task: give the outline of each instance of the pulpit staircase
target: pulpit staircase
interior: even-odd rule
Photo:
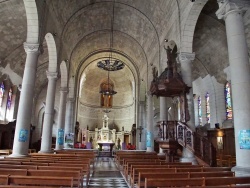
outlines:
[[[216,166],[216,149],[210,140],[204,135],[203,135],[197,131],[194,131],[191,129],[184,123],[176,121],[167,121],[163,127],[163,140],[159,143],[161,144],[159,145],[164,147],[163,144],[168,147],[175,149],[180,148],[180,146],[187,149],[194,154],[198,163],[207,166]]]

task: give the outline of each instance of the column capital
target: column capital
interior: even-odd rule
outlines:
[[[57,78],[58,73],[56,72],[52,72],[46,71],[47,78],[50,79],[57,79],[58,77]]]
[[[218,0],[219,8],[216,12],[216,14],[218,18],[219,19],[223,19],[225,20],[228,14],[235,13],[233,14],[237,13],[241,14],[242,12],[241,8],[242,9],[244,5],[244,2],[239,0],[238,1],[237,3],[235,0],[220,0],[219,2]]]
[[[68,92],[68,88],[66,87],[61,87],[60,90],[60,92],[67,93]]]
[[[23,45],[26,52],[27,53],[39,53],[39,44],[35,44],[24,42]]]
[[[195,53],[181,52],[178,56],[178,58],[180,62],[185,61],[193,61],[195,58]]]

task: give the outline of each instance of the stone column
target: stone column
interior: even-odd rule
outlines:
[[[166,122],[168,119],[167,103],[167,98],[165,97],[160,97],[160,121],[162,121]],[[163,149],[161,148],[159,148],[159,155],[164,155]],[[161,139],[162,141],[162,138]]]
[[[140,136],[140,134],[139,136],[140,131],[137,131],[138,144],[139,148],[137,149],[141,150],[144,150],[146,148],[145,143],[145,139],[143,135],[145,135],[144,132],[145,134],[144,130],[145,132],[145,103],[144,101],[140,101],[139,104],[139,126],[137,128],[141,126],[143,128],[141,137],[141,141],[139,140]]]
[[[179,54],[179,58],[178,59],[181,64],[181,72],[183,81],[187,84],[187,86],[191,87],[188,94],[186,95],[188,108],[190,119],[188,122],[186,122],[190,129],[193,129],[191,130],[195,131],[194,110],[194,107],[192,83],[192,60],[194,60],[195,56],[195,54],[193,53],[187,53],[183,52]],[[197,164],[197,162],[192,151],[189,150],[184,147],[182,152],[182,156],[183,156],[181,159],[182,162],[192,162],[193,164]]]
[[[66,103],[66,99],[68,91],[68,88],[66,87],[62,88],[61,87],[60,94],[60,101],[59,105],[58,122],[58,126],[56,138],[56,145],[55,149],[58,150],[59,150],[63,149],[64,143],[64,138],[65,122],[65,117]]]
[[[20,100],[18,110],[17,119],[14,138],[13,151],[12,157],[19,157],[28,155],[29,143],[30,127],[32,110],[33,104],[33,100],[35,84],[37,68],[37,64],[39,52],[38,50],[39,46],[39,44],[34,44],[24,43],[24,48],[27,54],[22,84],[22,90],[20,96]]]
[[[74,116],[73,111],[75,110],[73,109],[74,99],[72,98],[68,98],[67,104],[66,105],[66,109],[65,124],[65,135],[69,134],[70,133],[74,133],[74,120],[73,122]],[[68,144],[64,144],[65,149],[66,148],[69,148]]]
[[[147,94],[147,125],[146,142],[146,151],[148,152],[152,152],[154,151],[153,132],[153,98],[150,93],[149,91]]]
[[[48,85],[47,89],[46,102],[44,117],[44,120],[42,133],[41,148],[39,152],[40,153],[51,153],[52,137],[52,131],[54,116],[54,108],[55,94],[56,88],[57,72],[51,72],[47,71]]]
[[[235,171],[237,176],[243,174],[250,174],[250,149],[240,149],[240,141],[239,134],[244,130],[250,130],[250,124],[249,126],[250,118],[249,114],[250,110],[250,73],[248,51],[245,34],[243,20],[242,16],[242,12],[238,6],[238,2],[234,1],[233,3],[229,0],[225,0],[221,3],[219,3],[219,9],[216,13],[219,19],[224,19],[225,21],[227,38],[229,59],[231,78],[232,95],[234,123],[235,138],[236,158],[236,166],[231,170]]]

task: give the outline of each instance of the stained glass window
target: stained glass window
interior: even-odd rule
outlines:
[[[199,95],[198,100],[198,113],[199,125],[202,125],[202,117],[201,104],[201,98]]]
[[[231,86],[229,82],[228,81],[225,85],[225,95],[226,111],[226,119],[232,119],[232,110],[231,95]]]
[[[209,99],[210,99],[208,91],[205,96],[206,102],[206,117],[207,123],[210,123],[210,104]]]
[[[7,102],[7,108],[10,109],[11,108],[12,98],[12,89],[10,88],[9,90]]]
[[[2,82],[0,86],[0,106],[2,106],[2,103],[5,89],[3,82]]]

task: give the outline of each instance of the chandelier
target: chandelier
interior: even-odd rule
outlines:
[[[113,43],[113,39],[114,15],[114,5],[115,1],[113,1],[113,8],[111,20],[111,24],[110,41],[110,53],[108,59],[106,59],[102,60],[97,63],[97,67],[104,70],[108,72],[108,76],[107,80],[106,87],[102,88],[100,91],[101,94],[106,96],[111,97],[111,96],[116,94],[118,92],[114,91],[114,85],[111,83],[110,78],[110,71],[117,71],[123,69],[125,65],[123,62],[117,59],[113,59],[112,56]]]
[[[97,67],[98,67],[104,70],[109,71],[115,71],[123,69],[125,65],[124,64],[122,61],[118,60],[115,60],[108,59],[100,61],[97,63]]]

